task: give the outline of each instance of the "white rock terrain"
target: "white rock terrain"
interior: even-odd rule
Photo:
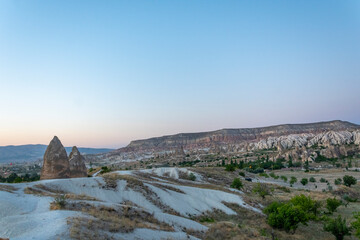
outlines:
[[[155,170],[122,171],[116,172],[111,175],[115,180],[115,185],[110,185],[107,179],[102,177],[43,180],[37,182],[14,184],[0,184],[0,237],[6,237],[12,240],[29,239],[70,239],[70,227],[67,223],[67,219],[80,216],[91,219],[86,213],[80,211],[56,210],[50,210],[50,203],[54,201],[54,193],[62,193],[85,196],[89,199],[68,199],[67,202],[75,204],[81,202],[96,206],[119,207],[126,205],[130,205],[152,214],[158,221],[166,223],[173,227],[174,231],[166,231],[144,228],[136,228],[133,232],[123,233],[110,233],[117,239],[198,239],[188,233],[183,229],[190,229],[201,232],[207,231],[207,227],[191,219],[194,216],[198,216],[216,209],[220,210],[227,214],[238,214],[232,209],[228,207],[223,203],[236,203],[242,208],[261,214],[260,210],[247,204],[243,199],[241,191],[223,191],[196,187],[196,183],[204,183],[201,175],[196,173],[196,182],[180,178],[192,173],[186,169],[170,168],[160,168]],[[142,181],[143,185],[130,184],[126,177],[133,177]],[[42,191],[42,195],[27,194],[23,191],[29,190],[29,188]],[[147,189],[138,189],[142,187]],[[185,183],[193,183],[191,185]]]

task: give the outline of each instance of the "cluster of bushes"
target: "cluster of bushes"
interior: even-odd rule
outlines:
[[[272,227],[294,233],[300,223],[306,225],[310,221],[324,221],[323,229],[333,234],[337,240],[343,240],[346,235],[350,235],[354,229],[354,235],[360,238],[360,212],[354,212],[354,220],[349,226],[344,218],[339,215],[335,218],[331,218],[328,216],[334,213],[343,203],[342,201],[335,198],[327,198],[325,206],[328,212],[321,211],[321,202],[312,199],[302,194],[292,198],[287,202],[273,202],[264,209],[264,212],[267,216],[267,222]]]
[[[232,188],[238,189],[239,190],[243,187],[243,183],[242,182],[239,178],[235,178],[230,186]]]
[[[192,181],[195,181],[196,179],[196,175],[195,174],[191,172],[192,173],[188,174],[188,179]]]
[[[200,162],[200,160],[197,160],[193,161],[183,161],[178,163],[179,166],[184,167],[190,167]]]
[[[338,158],[328,158],[320,154],[320,151],[314,151],[317,153],[317,157],[313,160],[317,163],[324,162],[329,162],[333,164],[334,166],[335,164],[338,160]]]
[[[29,174],[26,174],[22,176],[17,175],[16,173],[11,173],[7,178],[0,176],[0,182],[12,183],[29,182],[36,181],[40,180],[40,175],[36,174],[36,173],[30,176]]]
[[[112,170],[107,167],[108,166],[103,166],[101,169],[101,173],[100,171],[101,174],[110,172]]]
[[[252,191],[257,194],[264,199],[267,195],[271,195],[271,194],[268,188],[265,184],[258,183],[253,189]]]
[[[225,167],[225,170],[230,171],[235,171],[236,168],[243,169],[246,171],[257,174],[259,173],[263,173],[265,169],[270,169],[274,170],[284,168],[283,162],[284,164],[285,160],[286,159],[278,159],[275,161],[270,161],[268,155],[266,158],[262,157],[255,161],[246,162],[242,161],[237,162],[236,160],[231,160],[229,164],[225,164],[225,160],[222,160],[222,162],[221,166]]]
[[[293,176],[292,176],[290,180],[290,185],[292,185],[297,182],[297,178]]]
[[[269,225],[275,228],[282,229],[288,232],[292,231],[294,232],[298,226],[299,222],[305,224],[310,220],[316,219],[320,205],[320,203],[311,199],[311,198],[304,195],[299,195],[292,198],[289,202],[285,203],[278,202],[274,202],[264,209],[264,212],[267,216],[267,221]]]

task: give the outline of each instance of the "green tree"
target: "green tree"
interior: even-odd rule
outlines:
[[[316,183],[316,179],[314,177],[310,177],[309,180],[309,181],[314,183],[315,181]]]
[[[318,213],[318,209],[321,207],[321,203],[318,201],[312,200],[310,196],[305,196],[303,193],[292,198],[289,202],[297,206],[299,206],[306,212],[310,214],[309,218],[314,220]]]
[[[350,228],[347,226],[346,221],[345,219],[341,219],[343,218],[339,215],[337,218],[328,220],[327,223],[324,224],[324,230],[328,232],[330,232],[335,236],[337,240],[343,240],[346,235],[351,235],[350,232]]]
[[[259,194],[264,200],[266,196],[269,195],[270,195],[270,193],[268,189],[265,184],[258,183],[253,189],[253,192]]]
[[[306,213],[300,206],[296,206],[290,203],[286,203],[288,204],[275,204],[271,206],[272,210],[265,209],[264,212],[272,212],[268,214],[267,221],[269,225],[275,228],[283,229],[287,232],[293,231],[294,233],[299,223],[301,223],[306,224],[306,223],[309,219],[307,214]]]
[[[352,228],[355,230],[355,236],[360,239],[360,212],[354,212],[353,215],[355,219],[355,221],[351,223]]]
[[[235,171],[235,167],[236,166],[229,164],[225,166],[225,170],[228,171]]]
[[[191,172],[188,176],[189,180],[194,181],[196,180],[196,175],[195,174]]]
[[[293,176],[292,176],[290,180],[290,183],[291,185],[297,182],[297,178]]]
[[[301,183],[301,184],[305,186],[306,185],[308,184],[308,179],[306,178],[302,178]]]
[[[287,182],[288,178],[285,176],[281,176],[280,178],[285,182]]]
[[[240,190],[243,186],[243,184],[241,180],[239,178],[235,178],[230,186],[231,188],[235,188]]]
[[[341,200],[337,200],[336,198],[328,198],[326,202],[326,208],[328,209],[330,213],[332,213],[342,204]]]
[[[289,157],[288,166],[289,168],[294,166],[292,161],[292,157],[290,155]]]
[[[355,177],[347,175],[346,174],[343,178],[344,185],[350,187],[352,186],[350,185],[355,185],[357,181],[357,179]]]
[[[340,185],[342,183],[342,179],[340,178],[338,178],[334,180],[334,184],[336,185]]]

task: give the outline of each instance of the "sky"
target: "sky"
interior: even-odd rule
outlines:
[[[133,140],[185,132],[196,132],[230,128],[257,127],[289,123],[301,123],[340,119],[360,124],[360,1],[334,0],[235,1],[227,0],[142,1],[22,0],[0,0],[0,145],[47,144],[56,134],[66,146],[101,147],[119,148]]]

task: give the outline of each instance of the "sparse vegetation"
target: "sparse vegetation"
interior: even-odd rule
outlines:
[[[239,189],[239,190],[243,187],[243,183],[242,182],[239,178],[235,178],[230,186],[232,188]]]
[[[334,184],[336,185],[340,185],[342,183],[342,179],[340,178],[338,178],[334,180]]]
[[[53,210],[57,210],[62,209],[66,206],[67,202],[67,199],[65,195],[63,194],[56,196],[53,203],[50,206],[51,209]]]
[[[196,180],[196,175],[195,174],[191,172],[188,176],[189,180],[194,181]]]
[[[31,182],[40,180],[40,175],[36,174],[31,175],[31,176],[28,174],[22,175],[24,176],[19,176],[15,173],[11,173],[8,177],[4,178],[5,177],[0,176],[0,182],[9,183],[16,183],[27,182]]]
[[[101,172],[100,173],[102,174],[107,173],[111,171],[107,166],[104,166],[101,168]]]
[[[229,164],[225,166],[225,170],[228,171],[232,171],[230,172],[235,171],[235,166],[231,164]]]
[[[288,178],[285,176],[281,176],[280,178],[285,182],[287,182]]]
[[[335,236],[336,240],[343,240],[346,235],[351,235],[350,232],[350,227],[348,227],[345,219],[344,219],[339,215],[337,218],[333,219],[329,219],[324,225],[324,230],[330,232]]]
[[[333,213],[342,203],[341,201],[334,198],[328,198],[326,201],[326,207],[330,213]]]
[[[257,185],[253,188],[253,192],[258,194],[258,195],[264,199],[266,196],[270,195],[270,192],[266,185],[262,183],[257,183]]]
[[[297,228],[299,223],[307,224],[310,219],[315,219],[318,212],[320,206],[319,202],[313,200],[309,197],[303,195],[299,195],[292,198],[289,202],[285,203],[277,202],[278,201],[273,202],[267,207],[264,210],[264,212],[267,216],[267,221],[269,225],[275,228],[283,229],[287,232],[293,231],[294,233]]]
[[[305,186],[306,185],[308,184],[308,179],[306,178],[302,178],[301,183],[301,184]]]
[[[345,175],[343,178],[344,185],[348,187],[351,187],[351,185],[355,185],[357,181],[356,178],[352,177],[354,176]]]
[[[293,176],[292,176],[290,180],[290,184],[292,185],[297,182],[297,178]]]

